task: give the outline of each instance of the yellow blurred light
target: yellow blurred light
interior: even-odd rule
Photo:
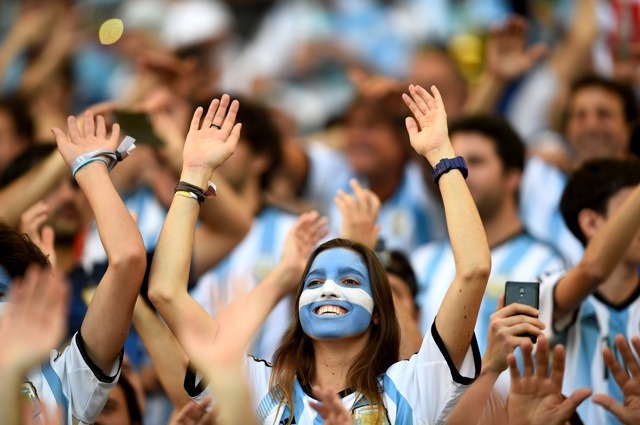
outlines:
[[[122,20],[118,19],[109,19],[102,24],[99,30],[99,39],[102,45],[108,45],[113,44],[119,40],[122,35],[124,30],[124,26]]]

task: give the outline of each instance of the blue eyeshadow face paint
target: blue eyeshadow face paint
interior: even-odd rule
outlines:
[[[315,339],[334,339],[361,334],[367,330],[371,322],[374,303],[369,273],[366,266],[358,253],[346,248],[335,248],[319,253],[314,260],[304,281],[304,288],[299,299],[299,312],[301,325],[305,334]]]

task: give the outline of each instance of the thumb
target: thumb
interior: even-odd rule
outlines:
[[[559,405],[560,414],[566,421],[570,418],[581,403],[588,398],[591,394],[591,390],[587,388],[582,388],[577,390],[561,403],[560,407]]]
[[[621,422],[625,422],[624,419],[626,416],[625,408],[619,403],[611,397],[607,395],[603,394],[597,394],[592,397],[592,401],[596,404],[601,406],[616,416]]]

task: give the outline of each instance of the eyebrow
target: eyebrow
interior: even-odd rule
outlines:
[[[348,266],[338,267],[338,271],[340,275],[347,275],[351,274],[352,275],[356,275],[359,277],[364,280],[365,278],[364,274],[360,271],[354,268]]]

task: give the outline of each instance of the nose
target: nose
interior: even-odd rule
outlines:
[[[342,298],[342,292],[337,284],[332,280],[328,280],[323,284],[322,289],[321,298]]]

